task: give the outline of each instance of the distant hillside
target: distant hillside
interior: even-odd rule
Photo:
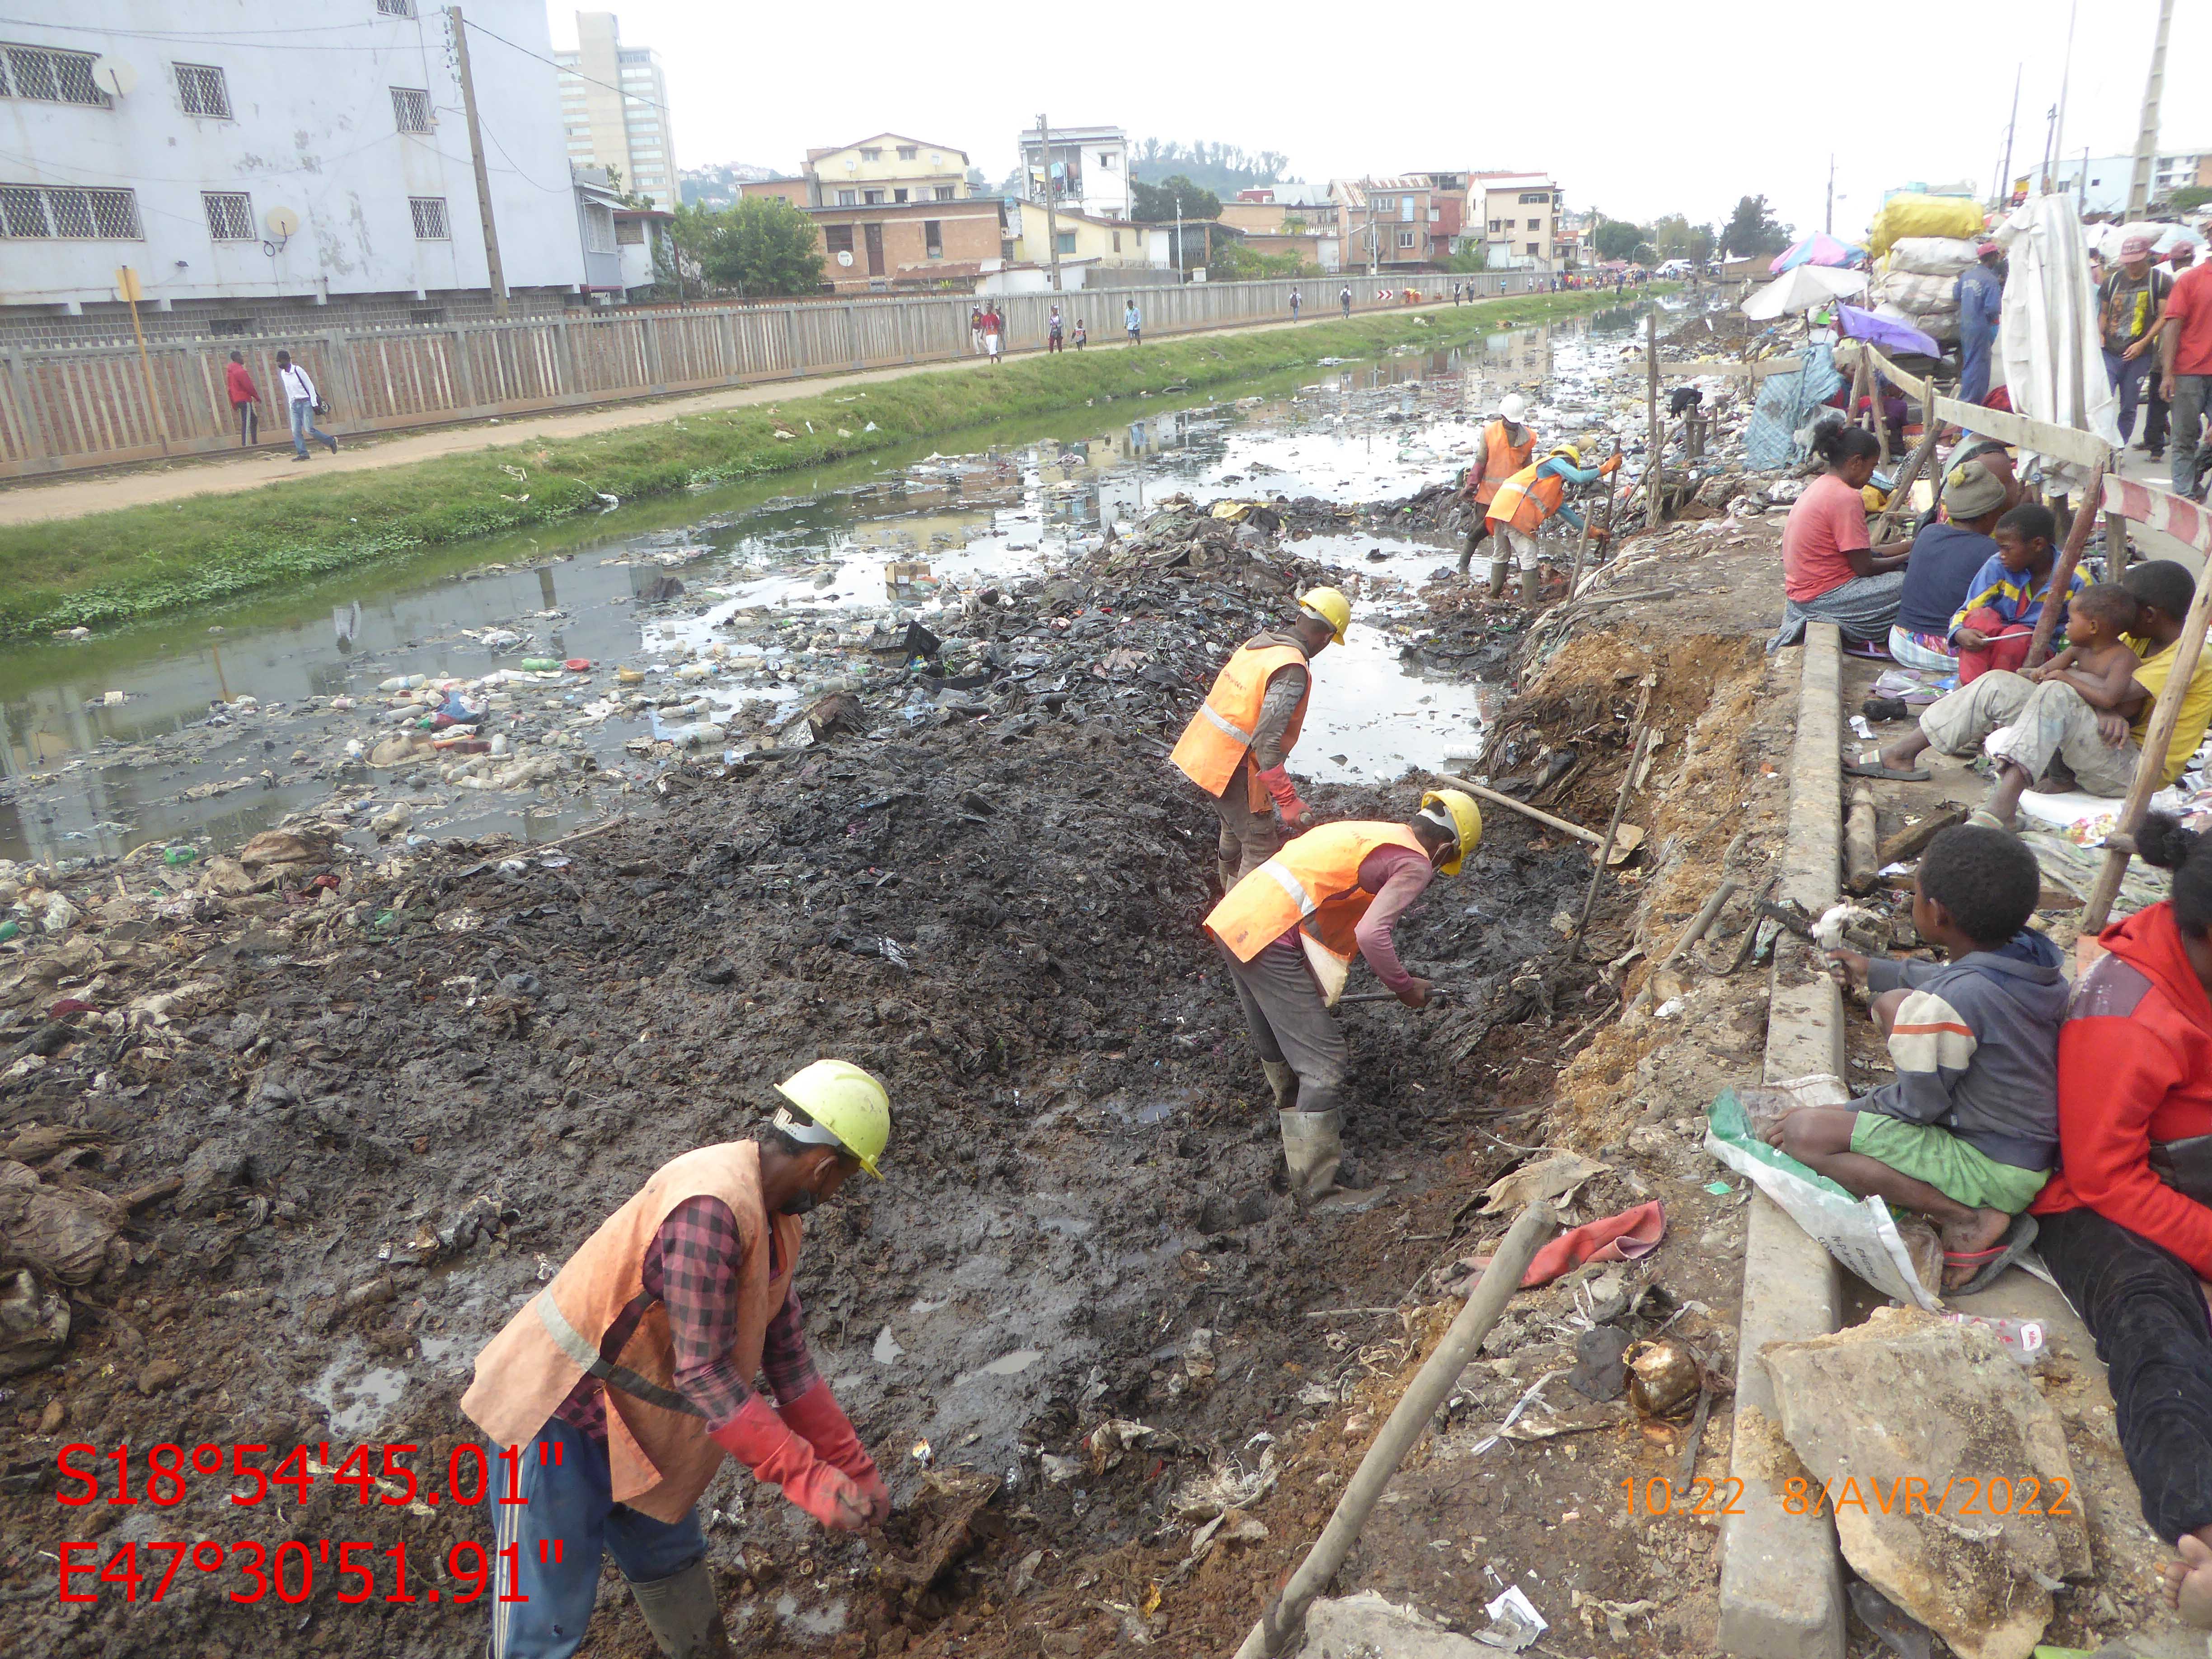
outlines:
[[[1268,150],[1249,153],[1237,145],[1206,141],[1191,143],[1149,138],[1133,141],[1131,147],[1132,176],[1151,183],[1180,173],[1226,200],[1241,190],[1279,183],[1289,177],[1289,158],[1282,153]]]
[[[749,164],[732,163],[678,170],[681,201],[684,204],[717,208],[731,206],[738,198],[740,182],[787,176],[778,168]]]

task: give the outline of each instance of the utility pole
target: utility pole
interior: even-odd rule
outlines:
[[[2085,215],[2087,210],[2086,203],[2087,174],[2089,163],[2090,148],[2085,145],[2081,171],[2078,181],[2077,215]]]
[[[1176,222],[1174,248],[1174,261],[1179,281],[1184,276],[1184,258],[1182,213],[1179,191],[1175,196]]]
[[[1834,190],[1836,163],[1835,155],[1832,151],[1828,179],[1825,229],[1826,233],[1832,235],[1833,231],[1833,219]]]
[[[2063,166],[2063,141],[2070,76],[2071,51],[2078,0],[2074,0],[2069,5],[2069,15],[2065,58],[2062,66],[2062,84],[2060,98],[2054,119],[2051,151],[2054,162]]]
[[[1051,283],[1054,293],[1061,291],[1061,276],[1058,246],[1048,117],[1042,112],[1038,118],[1041,143],[1042,167],[1050,254]]]
[[[504,317],[508,312],[508,294],[498,240],[471,73],[466,32],[460,6],[447,7],[463,103],[488,269],[495,314]]]
[[[1997,198],[2000,204],[2009,207],[2012,187],[2011,168],[2023,65],[2016,65],[2015,87],[2008,120],[1998,184]]]
[[[2146,211],[2154,169],[2164,72],[2173,0],[2161,0],[2151,64],[2147,81],[2128,196],[2126,217],[2130,220],[2141,218]]]

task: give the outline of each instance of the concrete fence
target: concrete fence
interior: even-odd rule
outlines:
[[[853,370],[954,359],[971,355],[969,295],[766,305],[711,305],[578,312],[562,316],[306,333],[283,343],[312,376],[331,413],[318,423],[342,436]],[[289,422],[276,385],[274,342],[220,337],[149,343],[143,364],[135,347],[97,346],[9,350],[0,360],[0,477],[23,477],[237,447],[237,422],[224,390],[228,352],[241,350],[264,397],[262,446],[289,445]],[[1288,317],[1291,291],[1299,290],[1307,319],[1336,314],[1347,284],[1357,312],[1400,309],[1406,277],[1339,277],[1097,289],[999,297],[1010,350],[1042,348],[1055,296],[1070,328],[1082,317],[1095,343],[1121,338],[1125,301],[1134,297],[1147,338]],[[1427,297],[1470,281],[1486,296],[1535,291],[1547,279],[1516,270],[1456,278],[1434,272],[1413,280]]]

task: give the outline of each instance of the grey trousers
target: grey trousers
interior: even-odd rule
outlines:
[[[1212,802],[1220,823],[1217,857],[1226,876],[1239,879],[1279,852],[1283,842],[1279,821],[1271,805],[1255,812],[1249,807],[1246,762],[1233,776],[1221,795]]]
[[[1289,1064],[1300,1082],[1294,1109],[1315,1113],[1338,1110],[1348,1064],[1348,1047],[1341,1029],[1323,1004],[1318,986],[1298,950],[1271,944],[1248,963],[1240,963],[1216,940],[1228,969],[1256,1052],[1263,1061]]]
[[[2061,682],[2035,683],[2011,672],[1990,671],[1924,709],[1918,726],[1932,747],[1954,756],[1972,755],[1998,727],[2012,728],[2000,751],[2035,779],[2042,778],[2054,757],[2063,760],[2082,791],[2116,799],[2127,793],[2141,751],[2132,738],[2116,747],[2105,743],[2098,731],[2097,714],[2074,688]]]

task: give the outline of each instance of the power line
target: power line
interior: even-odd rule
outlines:
[[[465,18],[464,22],[468,28],[537,61],[592,85],[616,93],[618,96],[648,106],[672,118],[672,110],[655,100],[583,74],[580,68],[558,63],[494,33],[472,19]]]

